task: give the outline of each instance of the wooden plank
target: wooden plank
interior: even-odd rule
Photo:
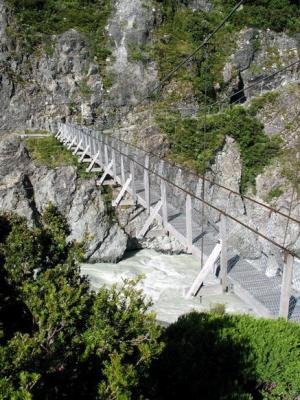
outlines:
[[[279,316],[288,319],[289,309],[289,304],[292,286],[293,272],[293,265],[294,259],[292,255],[291,254],[287,254],[284,266],[282,280],[280,303],[280,305]]]
[[[60,126],[56,134],[54,135],[56,139],[57,137],[57,140],[62,133],[62,129]]]
[[[113,164],[112,168],[113,172],[113,178],[115,179],[117,177],[117,173],[116,158],[116,154],[114,149],[112,149],[112,158]]]
[[[155,218],[158,214],[159,211],[162,206],[162,204],[161,200],[160,200],[151,211],[149,216],[140,232],[138,233],[137,237],[140,238],[144,237],[151,224]]]
[[[112,202],[113,207],[114,206],[118,206],[120,202],[128,188],[130,183],[131,183],[132,177],[130,176],[127,180],[126,182],[121,189],[121,190],[115,201]]]
[[[106,142],[104,145],[104,157],[105,165],[107,166],[109,164],[108,153],[108,148]]]
[[[67,147],[68,150],[70,150],[75,143],[76,141],[76,136],[75,136]]]
[[[125,184],[125,179],[126,181],[125,174],[124,161],[124,157],[125,156],[121,155],[121,180],[122,184]]]
[[[186,298],[188,298],[192,296],[195,296],[200,289],[205,279],[209,273],[213,271],[213,268],[216,261],[220,254],[221,250],[221,244],[217,243],[212,252],[208,258],[204,266],[197,277],[196,278],[193,284],[188,292],[186,296]]]

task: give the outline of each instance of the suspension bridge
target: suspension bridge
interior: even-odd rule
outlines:
[[[225,292],[230,288],[239,297],[253,308],[257,314],[269,318],[283,317],[300,323],[300,272],[299,255],[285,245],[288,234],[291,239],[294,231],[299,236],[300,222],[291,216],[257,201],[246,197],[214,182],[210,182],[204,177],[199,177],[195,180],[189,174],[178,184],[177,175],[183,176],[181,168],[167,163],[157,156],[115,137],[115,130],[99,132],[82,126],[58,123],[51,126],[52,133],[70,150],[79,157],[80,163],[87,163],[87,171],[99,174],[98,185],[118,185],[119,191],[112,203],[115,208],[124,204],[124,197],[130,196],[132,204],[138,204],[146,209],[148,217],[142,228],[136,233],[136,237],[144,237],[156,218],[163,226],[166,233],[176,238],[187,251],[199,259],[199,273],[192,285],[187,291],[186,297],[195,296],[203,290],[206,278],[212,273],[218,277],[220,291]],[[238,225],[239,229],[238,240],[246,242],[254,238],[257,245],[264,243],[260,250],[267,262],[277,257],[281,258],[281,268],[277,268],[277,273],[270,276],[264,266],[259,265],[259,260],[250,260],[239,251],[239,246],[230,243],[231,234]],[[243,4],[245,0],[240,0],[220,23],[193,52],[175,66],[136,106],[140,105],[163,87],[178,70],[192,60],[197,53],[203,50],[207,59],[207,47],[211,39]],[[259,209],[259,214],[268,214],[266,227],[251,226],[249,221],[231,210],[229,206],[233,199],[237,202],[246,202]],[[289,65],[255,82],[234,95],[241,94],[259,83],[263,89],[263,84],[288,69],[296,68],[300,60],[296,60]],[[225,191],[227,198],[226,206],[220,199],[206,198],[205,193],[205,186],[208,182],[220,195],[220,191]],[[283,240],[274,237],[273,232],[274,225],[285,227]],[[205,100],[204,112],[207,113],[207,101]],[[212,105],[223,106],[222,101]],[[205,70],[205,83],[207,78]]]
[[[208,274],[213,273],[218,277],[220,290],[225,292],[230,288],[239,297],[253,308],[258,315],[269,318],[283,317],[300,323],[300,278],[295,273],[295,261],[299,256],[272,237],[272,228],[270,224],[264,233],[228,211],[228,206],[224,207],[213,201],[205,199],[204,193],[198,194],[195,186],[203,186],[203,178],[197,183],[187,180],[184,185],[178,185],[174,177],[181,173],[178,167],[169,165],[163,160],[121,140],[108,133],[102,133],[88,128],[74,125],[58,123],[52,126],[52,132],[59,141],[76,155],[81,163],[87,163],[87,171],[100,174],[97,182],[99,186],[107,184],[117,185],[120,189],[112,203],[115,208],[123,205],[125,196],[130,196],[132,203],[138,204],[147,210],[148,217],[140,231],[136,233],[137,237],[144,237],[155,219],[162,223],[166,233],[174,237],[185,247],[187,252],[192,254],[199,259],[199,274],[185,296],[195,296],[202,293]],[[275,248],[282,257],[282,272],[272,277],[266,276],[266,271],[241,256],[238,249],[228,243],[230,232],[237,224],[243,232],[248,233],[267,243],[270,249],[270,255]],[[253,200],[264,211],[269,213],[269,221],[278,216],[291,228],[292,224],[300,229],[300,221],[279,211]],[[238,194],[224,187],[228,192],[228,201]],[[210,217],[212,212],[219,217],[212,220]]]

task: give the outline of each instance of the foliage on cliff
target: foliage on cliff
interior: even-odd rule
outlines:
[[[265,134],[263,130],[263,126],[253,115],[253,109],[247,110],[240,106],[237,106],[222,113],[212,114],[206,117],[201,115],[198,117],[182,118],[179,113],[168,114],[168,118],[163,112],[158,118],[159,122],[164,131],[168,134],[171,148],[171,157],[180,163],[185,164],[190,167],[201,173],[205,171],[214,160],[215,155],[224,145],[226,136],[232,136],[237,142],[241,150],[242,171],[241,192],[245,191],[249,185],[255,184],[255,178],[272,159],[280,154],[280,139],[276,137],[272,139]]]
[[[90,54],[93,59],[100,64],[104,64],[106,57],[111,53],[107,48],[107,42],[105,32],[106,23],[111,11],[111,0],[72,0],[68,1],[56,0],[7,0],[8,4],[12,7],[13,13],[16,19],[16,26],[11,29],[9,33],[17,38],[25,46],[28,51],[34,51],[37,47],[43,46],[45,50],[51,52],[51,35],[60,34],[70,29],[75,29],[85,35],[90,49]]]
[[[243,175],[241,185],[242,191],[255,182],[255,178],[272,159],[280,154],[280,142],[277,138],[271,139],[264,134],[263,127],[256,118],[256,114],[265,98],[253,102],[250,109],[246,111],[238,108],[217,114],[215,102],[219,98],[226,99],[227,105],[236,100],[242,100],[243,92],[240,99],[233,95],[228,97],[224,84],[223,70],[229,56],[234,51],[240,30],[246,27],[261,29],[271,29],[278,32],[283,32],[293,35],[300,30],[300,8],[297,0],[252,0],[246,2],[210,41],[210,43],[174,74],[167,88],[160,97],[159,117],[161,129],[169,136],[171,148],[170,156],[178,161],[203,173],[213,160],[216,152],[222,148],[226,134],[234,137],[240,146],[243,166]],[[214,0],[211,11],[196,11],[191,9],[187,0],[158,1],[162,11],[163,22],[156,28],[150,50],[159,67],[160,76],[165,77],[170,70],[198,47],[211,31],[212,32],[238,1],[232,0]],[[182,118],[168,109],[170,105],[176,108],[176,104],[184,105],[190,102],[200,104],[200,118]],[[204,104],[209,106],[209,115],[207,119],[201,115]],[[231,75],[238,78],[238,72],[233,70]],[[260,46],[253,40],[253,46]]]
[[[222,89],[223,84],[222,71],[227,58],[234,47],[240,30],[245,27],[253,27],[259,29],[271,29],[279,32],[283,31],[294,34],[300,31],[300,8],[297,0],[250,0],[243,6],[210,41],[207,47],[208,58],[206,61],[204,49],[195,55],[191,61],[174,75],[173,79],[184,82],[192,82],[195,94],[198,100],[202,103],[205,89],[210,99],[214,99]],[[171,69],[200,45],[210,32],[214,30],[221,22],[238,1],[234,0],[215,0],[210,11],[195,11],[187,7],[189,1],[183,0],[157,1],[161,8],[164,22],[155,29],[152,47],[152,55],[159,65],[160,76],[164,77]]]
[[[57,139],[52,136],[49,137],[41,138],[28,138],[26,141],[26,146],[32,158],[37,165],[44,165],[50,168],[52,168],[71,165],[77,168],[78,173],[81,178],[90,178],[94,175],[86,172],[86,165],[79,163],[78,158],[69,150],[60,143]],[[98,176],[95,173],[94,176]]]

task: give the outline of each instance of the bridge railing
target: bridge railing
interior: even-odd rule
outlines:
[[[293,235],[297,237],[300,231],[300,222],[293,218],[267,206],[260,206],[258,202],[243,198],[241,195],[219,185],[214,185],[202,178],[196,179],[194,174],[189,174],[180,170],[171,169],[169,165],[153,156],[112,136],[105,135],[89,128],[63,124],[59,124],[58,128],[71,148],[74,144],[80,145],[84,152],[92,157],[96,156],[98,162],[104,169],[108,168],[114,179],[118,175],[118,182],[123,186],[130,174],[132,179],[127,189],[135,200],[137,193],[136,182],[144,181],[145,200],[143,204],[150,213],[151,203],[151,192],[160,194],[162,205],[162,221],[166,227],[169,216],[168,210],[169,206],[177,208],[185,215],[186,221],[184,229],[184,242],[188,248],[193,247],[192,226],[193,220],[197,218],[202,226],[209,221],[214,227],[218,236],[222,236],[222,231],[220,221],[225,221],[221,242],[228,242],[233,248],[235,243],[229,243],[233,236],[236,241],[247,242],[244,247],[248,247],[248,253],[245,258],[249,257],[249,250],[256,254],[260,252],[268,257],[273,254],[276,258],[281,257],[283,274],[281,279],[281,299],[279,307],[279,314],[287,317],[289,310],[289,301],[292,288],[293,262],[299,255],[285,244],[293,240]],[[251,225],[247,216],[237,212],[236,207],[245,212],[245,200],[249,202],[248,209],[252,206],[258,215],[256,219],[262,221],[263,226]],[[285,227],[283,236],[278,240],[273,233],[274,227],[279,225]],[[294,278],[294,286],[299,285],[298,279],[298,273]],[[226,235],[234,230],[235,235]],[[253,254],[253,259],[260,257]],[[223,195],[227,199],[224,204]]]

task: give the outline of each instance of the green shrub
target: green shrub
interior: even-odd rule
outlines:
[[[144,380],[148,373],[150,364],[159,354],[163,345],[160,338],[162,330],[156,325],[154,313],[149,312],[150,304],[136,287],[137,281],[125,281],[119,286],[115,286],[111,289],[100,288],[98,295],[91,291],[86,277],[81,276],[79,263],[82,259],[76,242],[66,240],[70,230],[64,218],[55,207],[49,205],[42,216],[42,222],[39,228],[29,228],[24,218],[8,215],[0,215],[0,332],[0,399],[81,399],[118,398],[123,399],[140,398]]]
[[[222,113],[205,116],[201,115],[197,118],[183,118],[177,113],[169,114],[166,116],[162,114],[157,117],[158,122],[162,128],[168,135],[171,146],[171,156],[176,160],[184,164],[188,160],[190,166],[194,166],[198,172],[203,173],[210,165],[214,160],[216,152],[222,149],[226,136],[230,136],[234,138],[238,144],[241,152],[242,170],[241,191],[244,192],[249,185],[254,185],[256,176],[263,171],[263,168],[271,162],[274,158],[280,154],[280,139],[276,137],[271,139],[264,133],[262,124],[247,110],[240,106],[237,106]],[[190,160],[194,163],[191,165]]]
[[[285,31],[292,34],[300,31],[300,7],[296,0],[252,0],[246,2],[211,40],[207,47],[208,58],[207,62],[203,50],[196,54],[191,61],[178,70],[173,76],[173,80],[182,82],[187,81],[192,82],[194,92],[199,102],[203,102],[205,90],[208,95],[208,101],[213,101],[223,88],[223,69],[226,61],[236,46],[236,41],[239,31],[245,27],[252,27],[260,29],[272,29],[276,31]],[[236,0],[214,0],[214,8],[208,12],[194,11],[187,7],[188,2],[183,0],[170,0],[166,1],[158,1],[163,17],[163,23],[155,29],[153,40],[150,50],[152,56],[158,64],[161,78],[166,76],[170,70],[200,45],[207,36],[224,18],[237,2]],[[254,45],[257,50],[260,44],[254,40]],[[181,98],[181,94],[177,92],[177,96]]]
[[[209,314],[201,314],[194,312],[181,317],[178,321],[167,328],[164,337],[166,346],[157,362],[153,366],[153,380],[152,384],[155,393],[153,398],[160,399],[193,399],[200,398],[214,400],[226,399],[294,400],[300,393],[300,326],[280,320],[270,320],[258,319],[248,316],[219,315],[215,313]]]
[[[263,109],[268,105],[269,106],[275,103],[279,96],[279,94],[277,91],[273,91],[264,94],[251,100],[249,111],[253,116],[257,115],[258,112]]]
[[[110,53],[105,33],[105,27],[112,8],[110,0],[70,0],[66,1],[58,0],[6,0],[11,6],[16,19],[16,32],[13,33],[26,47],[28,51],[34,51],[39,45],[45,45],[45,51],[51,55],[53,51],[51,40],[51,35],[60,34],[72,28],[84,34],[89,44],[90,52],[90,57],[96,61],[102,66],[105,62],[106,58]]]
[[[283,189],[279,186],[277,186],[275,187],[269,191],[268,196],[267,194],[266,200],[268,203],[272,202],[272,200],[279,197],[284,193]]]
[[[233,17],[233,22],[239,29],[245,26],[258,28],[261,29],[266,29],[268,28],[278,32],[285,31],[292,34],[300,31],[300,9],[298,0],[249,0],[244,3],[242,10],[239,10]],[[220,7],[227,12],[237,3],[235,0],[214,0],[215,5]]]
[[[89,178],[97,175],[86,172],[86,165],[78,163],[78,158],[74,155],[61,144],[53,135],[49,137],[41,138],[28,138],[26,141],[26,146],[29,151],[30,155],[37,165],[45,165],[52,168],[71,165],[77,168],[78,173],[81,178]]]

